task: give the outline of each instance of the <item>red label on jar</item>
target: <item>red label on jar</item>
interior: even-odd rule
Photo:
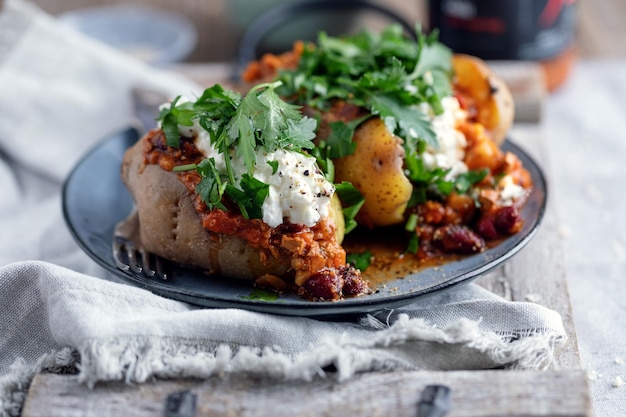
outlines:
[[[430,0],[430,28],[440,30],[439,40],[456,52],[470,54],[487,59],[544,60],[558,55],[573,43],[575,35],[575,0]]]

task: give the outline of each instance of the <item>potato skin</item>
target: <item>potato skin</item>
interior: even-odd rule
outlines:
[[[493,73],[492,69],[482,60],[476,57],[462,54],[454,54],[452,61],[454,76],[454,89],[463,96],[466,96],[475,102],[477,113],[477,122],[481,124],[490,132],[491,138],[498,146],[503,142],[513,122],[515,112],[513,98],[507,85]]]
[[[338,243],[341,244],[344,238],[345,234],[345,220],[343,214],[343,208],[336,192],[331,199],[331,207],[329,213],[330,218],[334,224],[336,229],[335,236]]]
[[[389,132],[381,118],[374,117],[361,124],[354,133],[353,142],[357,144],[355,152],[351,155],[335,160],[335,181],[349,181],[365,196],[365,202],[360,211],[358,221],[369,227],[387,226],[402,223],[404,219],[404,212],[411,196],[413,187],[403,171],[404,158],[405,154],[402,145],[402,140]]]
[[[194,197],[174,173],[164,170],[157,165],[145,165],[141,139],[125,153],[122,165],[122,179],[133,196],[139,216],[140,228],[140,237],[145,249],[165,258],[185,265],[199,267],[208,273],[252,281],[266,273],[282,277],[289,272],[291,259],[282,258],[272,258],[263,263],[258,249],[253,248],[238,236],[216,234],[205,230],[193,204]]]

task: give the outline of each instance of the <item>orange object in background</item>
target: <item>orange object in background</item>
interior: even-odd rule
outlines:
[[[576,0],[430,0],[429,5],[430,28],[439,30],[439,40],[456,52],[477,56],[486,60],[509,60],[532,61],[540,63],[545,72],[546,88],[551,91],[559,87],[567,78],[575,58]]]
[[[559,87],[568,77],[571,69],[576,59],[577,55],[575,48],[572,46],[552,59],[544,60],[540,62],[545,74],[546,86],[548,91],[552,91]]]

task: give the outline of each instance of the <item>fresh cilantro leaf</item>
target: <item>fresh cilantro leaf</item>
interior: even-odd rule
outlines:
[[[450,194],[455,188],[455,182],[450,180],[446,180],[445,178],[439,178],[441,177],[434,179],[434,184],[438,192],[446,196]]]
[[[365,200],[362,194],[350,183],[345,181],[335,185],[336,191],[344,206],[343,211],[345,222],[345,232],[346,234],[353,230],[357,225],[355,218],[362,205],[364,204]]]
[[[237,187],[231,183],[228,183],[225,188],[225,193],[230,197],[232,201],[236,203],[242,215],[246,219],[260,219],[263,217],[262,208],[263,202],[269,194],[269,185],[247,174],[243,174],[239,184],[241,188]]]
[[[162,109],[159,116],[156,120],[161,122],[161,127],[165,135],[167,145],[169,146],[179,148],[180,135],[178,129],[178,121],[175,113],[174,112],[176,105],[180,98],[180,96],[178,96],[170,103],[170,107]]]
[[[193,109],[207,114],[214,118],[231,115],[238,106],[241,100],[241,96],[240,94],[230,90],[225,90],[220,84],[215,84],[215,85],[204,90],[203,94],[199,97],[193,105]]]
[[[409,208],[417,206],[419,204],[424,203],[428,200],[427,195],[427,187],[422,185],[414,185],[411,196],[407,205]]]
[[[194,102],[179,103],[180,97],[173,100],[169,107],[163,109],[159,118],[169,146],[179,146],[180,135],[178,125],[190,126],[197,122],[210,136],[212,145],[224,158],[224,168],[218,169],[214,158],[205,159],[197,165],[193,164],[176,167],[175,171],[194,169],[203,177],[195,190],[210,209],[219,208],[227,210],[222,200],[227,195],[239,208],[245,218],[262,218],[262,206],[269,193],[269,186],[253,177],[256,161],[256,151],[261,147],[270,152],[280,149],[299,152],[305,149],[313,149],[317,120],[301,116],[300,107],[281,100],[275,90],[281,82],[256,85],[243,98],[237,93],[227,90],[218,84],[204,90],[203,94]],[[241,175],[235,175],[232,158],[239,158],[243,160],[246,172]],[[278,168],[278,161],[267,162],[275,173]]]
[[[206,158],[197,165],[196,169],[203,179],[200,182],[196,187],[196,192],[211,211],[214,208],[226,209],[221,202],[227,184],[222,180],[221,176],[215,165],[215,160],[212,158]]]
[[[251,217],[249,213],[248,214],[249,200],[247,194],[242,190],[233,185],[230,182],[226,184],[225,193],[230,199],[236,203],[242,216],[246,219],[250,219]]]
[[[323,141],[311,150],[311,155],[315,157],[317,161],[317,163],[326,179],[330,182],[334,182],[334,172],[335,174],[334,164],[333,160],[327,156],[328,152],[324,141]]]
[[[247,174],[243,174],[240,184],[247,198],[245,205],[247,206],[248,212],[250,218],[263,218],[262,207],[263,203],[269,194],[269,185]],[[243,202],[237,202],[241,204]]]
[[[371,117],[371,115],[366,115],[362,117],[349,122],[338,121],[330,123],[331,133],[325,142],[326,156],[333,159],[339,158],[353,154],[356,148],[356,144],[352,141],[356,128],[367,119]]]
[[[346,256],[346,261],[357,269],[363,271],[364,271],[370,266],[372,259],[372,252],[368,249],[363,252],[359,253],[348,253]]]
[[[442,44],[437,42],[437,32],[432,32],[430,36],[427,37],[422,34],[418,34],[418,42],[420,46],[419,51],[419,60],[416,66],[413,75],[422,76],[428,71],[436,71],[451,72],[452,53],[451,50]]]
[[[272,174],[274,174],[277,172],[279,164],[279,162],[275,160],[270,160],[272,161],[267,161],[267,163],[271,168],[272,166]]]
[[[256,122],[259,116],[265,114],[266,106],[259,100],[255,90],[253,88],[241,102],[235,113],[227,126],[228,135],[233,143],[237,143],[236,150],[236,156],[242,158],[249,173],[254,170],[256,137],[255,130]]]
[[[454,182],[455,187],[457,192],[464,194],[468,192],[473,185],[483,180],[489,173],[488,169],[484,169],[476,171],[469,171],[465,173],[459,174],[456,178]]]
[[[352,129],[345,123],[341,121],[336,121],[329,124],[331,132],[325,142],[328,157],[333,158],[340,158],[340,157],[353,154],[356,148],[356,143],[352,142],[352,138],[354,133],[354,129]]]
[[[315,131],[317,127],[317,120],[308,117],[304,117],[299,120],[288,120],[286,129],[283,132],[281,137],[276,142],[276,147],[279,148],[297,151],[304,149],[312,149],[316,146],[313,141],[315,137]]]
[[[268,122],[262,127],[266,131],[272,132],[271,125],[275,125],[278,129],[274,130],[278,132],[285,127],[285,121],[290,119],[293,120],[298,120],[302,118],[301,107],[289,103],[281,99],[274,89],[279,85],[273,84],[267,84],[262,87],[265,88],[258,97],[261,102],[265,104],[269,111],[263,118]]]
[[[441,179],[445,178],[449,171],[442,168],[436,168],[430,169],[426,167],[421,156],[414,154],[412,154],[404,160],[407,171],[407,176],[413,183],[422,184],[431,184]]]
[[[437,150],[439,145],[435,134],[430,125],[430,123],[424,114],[416,107],[406,107],[390,96],[380,95],[372,98],[372,110],[374,114],[378,114],[383,120],[387,128],[390,132],[395,133],[405,139],[405,144],[410,151],[414,152],[417,148],[416,142],[422,140]]]

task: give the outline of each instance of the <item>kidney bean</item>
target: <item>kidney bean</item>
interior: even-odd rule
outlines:
[[[319,299],[330,300],[336,300],[340,298],[341,293],[341,289],[343,285],[342,278],[338,275],[336,270],[332,269],[324,269],[317,272],[304,282],[303,287],[311,297]]]
[[[474,228],[478,234],[486,240],[491,240],[496,239],[499,235],[495,225],[494,217],[486,215],[484,215],[479,218]]]
[[[494,219],[494,223],[496,228],[500,233],[505,234],[510,234],[517,233],[521,228],[523,224],[523,221],[518,209],[513,206],[505,206],[500,208],[495,212]]]
[[[485,242],[479,235],[465,226],[455,225],[447,225],[436,229],[433,238],[443,250],[448,253],[465,254],[478,253],[485,249]]]
[[[343,280],[343,286],[342,291],[344,296],[355,296],[366,293],[368,291],[369,287],[366,281],[362,277],[359,271],[351,266],[340,267],[339,272]]]

